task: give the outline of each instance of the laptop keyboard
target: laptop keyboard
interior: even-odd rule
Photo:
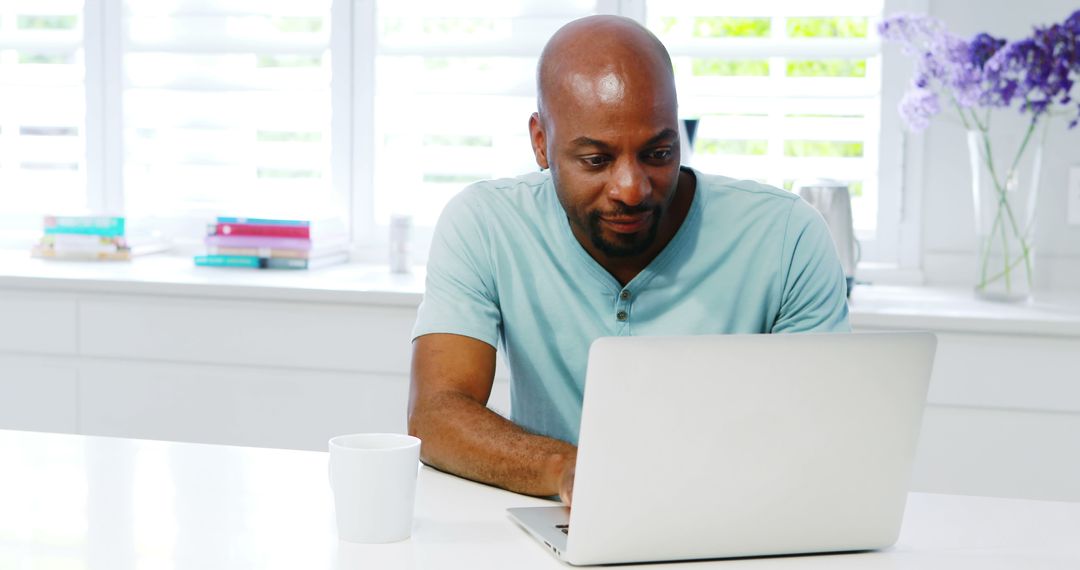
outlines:
[[[555,525],[556,528],[561,530],[562,533],[568,535],[568,529],[569,525],[567,524],[558,524],[560,525]]]

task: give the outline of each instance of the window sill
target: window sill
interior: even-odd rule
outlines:
[[[164,254],[149,255],[130,262],[64,261],[36,259],[21,251],[0,251],[0,288],[127,295],[164,295],[234,299],[332,303],[366,304],[415,307],[420,302],[424,288],[424,268],[417,268],[410,274],[392,274],[386,265],[348,263],[307,271],[264,271],[248,269],[196,267],[190,257]]]
[[[76,262],[33,259],[22,251],[0,251],[0,288],[119,295],[162,295],[215,298],[416,307],[421,301],[424,288],[424,268],[418,268],[406,275],[391,274],[385,265],[349,263],[310,271],[269,271],[195,267],[189,257],[161,254],[142,257],[132,262]],[[968,289],[910,286],[857,285],[851,298],[851,322],[858,329],[922,329],[935,331],[1080,337],[1080,293],[1046,293],[1030,304],[1002,304],[978,301]]]
[[[935,331],[1080,337],[1080,294],[1063,292],[1037,293],[1033,302],[1012,304],[983,301],[976,298],[971,289],[914,286],[855,285],[850,304],[850,320],[855,329],[919,329]]]

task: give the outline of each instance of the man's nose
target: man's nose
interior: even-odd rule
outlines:
[[[629,206],[636,206],[647,200],[651,193],[651,189],[648,178],[637,160],[619,160],[613,170],[613,177],[610,183],[609,198],[623,203]]]

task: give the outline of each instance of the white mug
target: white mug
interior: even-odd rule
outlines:
[[[418,474],[420,439],[409,435],[385,433],[340,435],[329,440],[329,470],[330,484],[334,494],[336,515],[339,537],[345,541],[363,543],[383,543],[400,541],[409,537],[411,533],[416,483]]]

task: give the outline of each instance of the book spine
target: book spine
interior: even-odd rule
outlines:
[[[42,244],[40,249],[60,253],[64,253],[79,254],[84,253],[88,254],[105,253],[114,253],[126,250],[130,248],[119,247],[115,244],[111,245],[83,246],[55,246],[46,244]]]
[[[311,256],[311,252],[299,250],[260,248],[240,248],[209,246],[207,249],[207,254],[214,255],[241,255],[274,258],[282,258],[305,259]]]
[[[308,269],[308,260],[306,259],[278,258],[263,258],[263,267],[270,269]]]
[[[255,256],[210,255],[196,256],[194,259],[196,266],[217,267],[238,267],[257,268],[261,267],[262,259]]]
[[[236,217],[217,217],[217,224],[241,224],[262,225],[285,226],[306,227],[310,226],[310,222],[306,220],[293,220],[271,219]]]
[[[109,246],[124,246],[126,243],[123,237],[115,236],[105,236],[85,234],[50,234],[42,237],[40,241],[41,245],[48,245],[58,247],[86,247]]]
[[[32,257],[48,259],[69,260],[125,261],[130,261],[132,254],[129,249],[124,249],[109,251],[102,251],[56,250],[51,248],[39,246],[34,246],[31,253]]]
[[[256,236],[291,237],[296,238],[310,238],[310,228],[306,226],[272,225],[218,223],[215,229],[214,235],[231,236],[235,235]]]
[[[109,236],[122,236],[125,232],[125,219],[120,217],[85,217],[63,216],[46,216],[43,223],[45,234],[75,234]]]
[[[252,248],[285,249],[305,251],[311,250],[312,244],[310,239],[266,236],[245,236],[241,235],[235,236],[214,235],[205,237],[204,241],[207,246],[237,248]]]

